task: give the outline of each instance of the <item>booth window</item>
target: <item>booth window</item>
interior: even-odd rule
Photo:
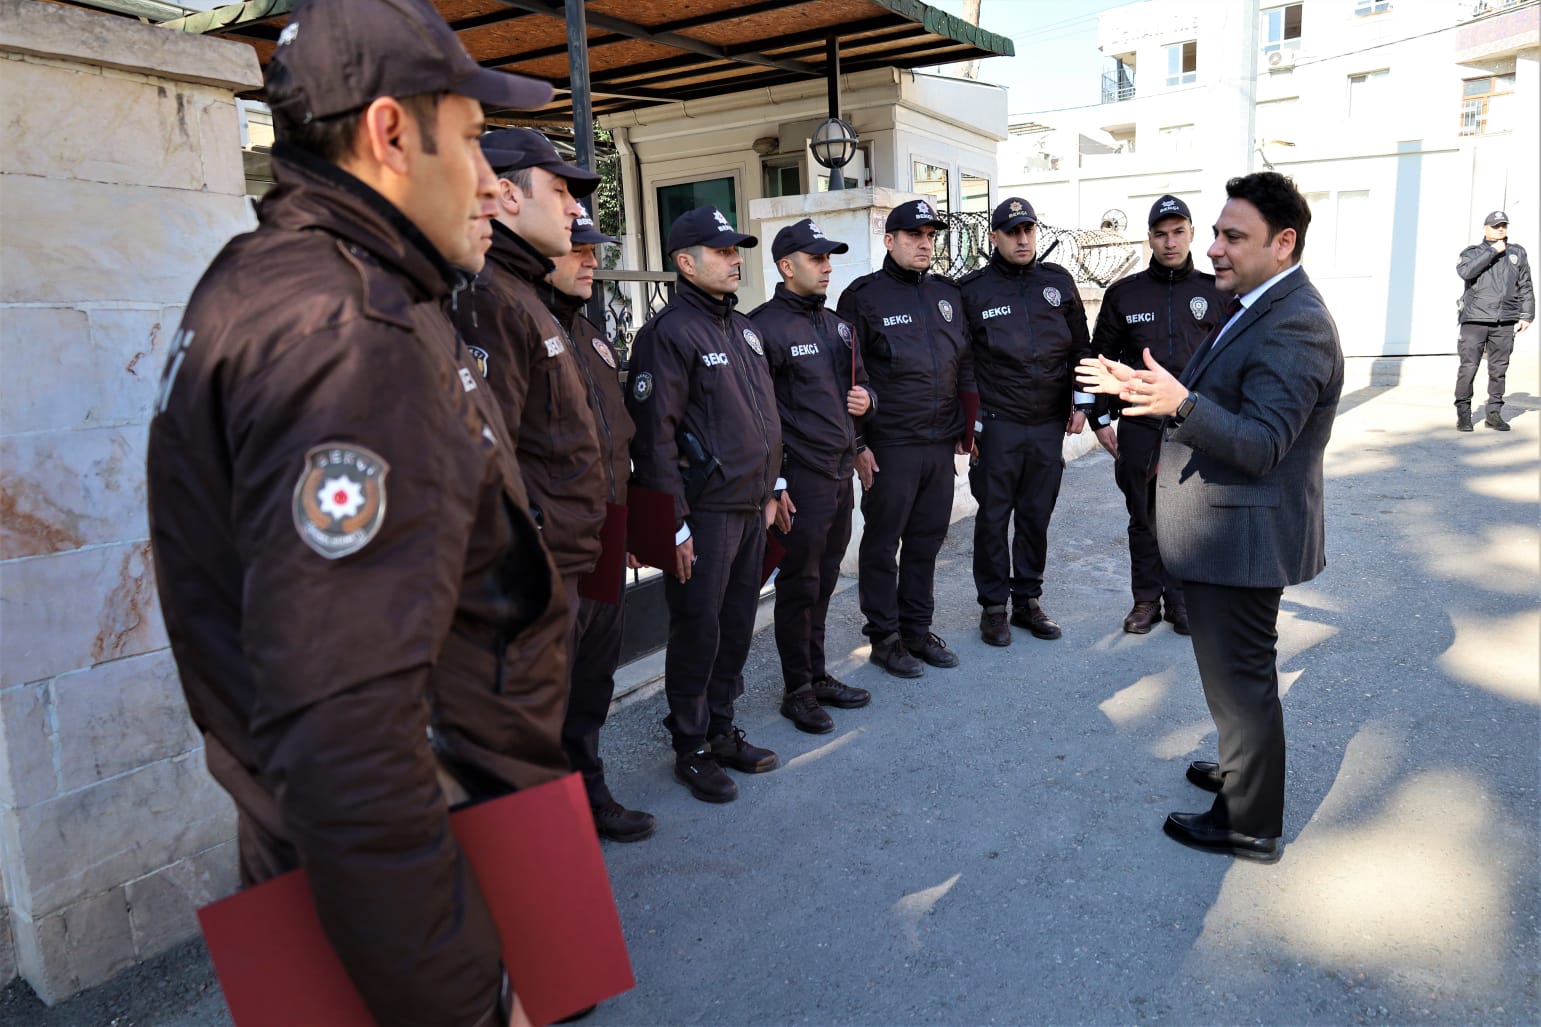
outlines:
[[[913,191],[927,197],[938,212],[945,213],[949,208],[949,173],[946,168],[930,164],[918,159],[912,160]]]
[[[716,206],[736,228],[739,224],[735,184],[732,176],[657,187],[660,250],[665,262],[666,270],[672,270],[667,264],[668,253],[663,251],[671,225],[681,215],[693,209],[707,205]]]

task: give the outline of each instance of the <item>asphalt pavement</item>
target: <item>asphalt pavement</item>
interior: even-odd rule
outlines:
[[[1394,388],[1359,382],[1346,391],[1326,463],[1329,564],[1322,577],[1284,593],[1278,652],[1290,753],[1283,858],[1272,867],[1191,851],[1161,834],[1168,811],[1206,809],[1210,797],[1183,781],[1187,761],[1212,756],[1215,742],[1188,640],[1164,625],[1145,637],[1119,630],[1130,603],[1123,509],[1107,455],[1094,453],[1069,464],[1052,527],[1044,606],[1065,630],[1061,641],[1041,642],[1020,629],[1005,650],[980,643],[970,569],[972,520],[955,523],[938,567],[936,631],[960,654],[961,667],[904,682],[869,665],[854,588],[834,597],[828,637],[836,675],[875,694],[870,708],[834,713],[834,735],[800,735],[778,714],[779,668],[769,632],[755,638],[738,719],[752,741],[781,753],[779,770],[738,776],[740,799],[720,807],[697,802],[672,777],[661,693],[645,688],[614,713],[604,741],[611,785],[621,802],[656,813],[660,831],[646,843],[603,845],[638,984],[584,1021],[593,1025],[761,1024],[1534,1023],[1541,1020],[1541,548],[1541,402],[1534,342],[1525,336],[1509,378],[1512,432],[1455,433],[1449,395],[1455,361],[1428,361]],[[0,1019],[21,1024],[206,1024],[226,1021],[197,944],[46,1013],[7,991]]]

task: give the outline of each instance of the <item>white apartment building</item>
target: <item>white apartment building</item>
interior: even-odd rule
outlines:
[[[1513,239],[1541,253],[1537,171],[1541,117],[1541,2],[1534,0],[1255,0],[1196,3],[1179,0],[1147,0],[1106,11],[1099,17],[1099,48],[1106,58],[1102,104],[1016,116],[1000,155],[1000,195],[1025,194],[1047,221],[1094,227],[1110,207],[1127,213],[1131,237],[1141,235],[1150,203],[1167,192],[1184,197],[1194,210],[1201,240],[1224,200],[1225,179],[1269,166],[1294,177],[1313,205],[1303,263],[1330,303],[1349,356],[1453,353],[1459,280],[1453,270],[1459,249],[1481,237],[1481,218],[1492,209],[1508,211]]]

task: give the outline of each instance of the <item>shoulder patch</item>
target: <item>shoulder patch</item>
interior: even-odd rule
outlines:
[[[615,355],[606,341],[596,336],[592,341],[593,348],[600,357],[610,368],[615,369],[617,366],[617,360]]]
[[[653,393],[653,378],[650,372],[642,372],[637,375],[632,387],[633,398],[639,402],[646,402]]]
[[[303,468],[292,497],[293,519],[300,538],[314,551],[326,559],[337,559],[362,550],[378,533],[386,512],[386,479],[390,467],[382,457],[363,447],[332,441],[307,451]]]
[[[758,355],[763,356],[764,352],[761,342],[756,332],[751,328],[746,327],[742,331],[742,335],[745,341],[752,350]]]
[[[1056,307],[1060,306],[1062,298],[1058,289],[1051,286],[1043,289],[1042,294],[1044,298],[1051,306]]]
[[[1189,305],[1190,311],[1195,320],[1202,321],[1208,311],[1209,305],[1207,299],[1201,296],[1195,296],[1190,300]]]
[[[946,322],[950,323],[953,319],[953,308],[950,302],[946,300],[938,300],[937,307],[939,312]]]
[[[843,321],[839,321],[837,327],[838,334],[842,341],[849,346],[853,343],[853,331],[850,325]]]

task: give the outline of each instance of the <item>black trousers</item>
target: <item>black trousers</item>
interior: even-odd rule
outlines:
[[[1486,352],[1488,374],[1488,388],[1487,411],[1494,414],[1502,410],[1506,375],[1514,344],[1514,324],[1468,323],[1461,325],[1458,344],[1459,367],[1455,391],[1455,405],[1460,409],[1469,410],[1474,392],[1474,381],[1480,361]]]
[[[976,437],[979,458],[970,471],[970,488],[980,507],[975,519],[973,570],[980,606],[1004,606],[1009,598],[1018,603],[1041,596],[1047,553],[1047,531],[1062,481],[1064,422],[1028,426],[990,417]],[[1008,547],[1008,526],[1014,526],[1014,534]]]
[[[1118,456],[1115,462],[1115,481],[1125,498],[1129,519],[1127,530],[1131,564],[1131,591],[1135,601],[1154,601],[1165,596],[1169,604],[1183,605],[1182,582],[1166,570],[1160,556],[1156,533],[1156,479],[1162,440],[1161,428],[1127,419],[1120,419],[1117,430]]]
[[[1234,587],[1187,581],[1185,586],[1194,650],[1207,703],[1218,730],[1218,761],[1224,784],[1211,809],[1216,823],[1255,837],[1282,836],[1285,786],[1285,737],[1276,666],[1277,619],[1283,589]]]
[[[873,447],[873,455],[879,469],[872,488],[863,490],[861,505],[865,523],[859,550],[859,603],[867,621],[862,632],[876,641],[897,632],[905,639],[922,639],[930,632],[934,611],[934,565],[950,525],[955,474],[953,444],[945,443]]]
[[[774,631],[787,693],[826,676],[825,627],[830,598],[838,581],[841,561],[850,539],[854,491],[850,475],[839,481],[793,463],[786,471],[788,493],[797,509],[790,532],[781,538],[786,550],[776,578]]]
[[[665,571],[665,596],[671,620],[665,662],[665,691],[670,712],[665,722],[677,753],[692,752],[733,726],[735,701],[743,692],[743,669],[751,644],[760,588],[765,539],[763,512],[695,511],[690,518],[696,559],[691,578],[682,585],[670,572]]]
[[[615,672],[620,658],[624,623],[624,603],[612,604],[577,598],[575,586],[568,598],[574,603],[575,615],[568,648],[569,696],[561,734],[562,745],[574,770],[581,773],[591,806],[600,806],[613,800],[604,778],[604,765],[599,753],[599,733],[606,721],[615,686]]]

